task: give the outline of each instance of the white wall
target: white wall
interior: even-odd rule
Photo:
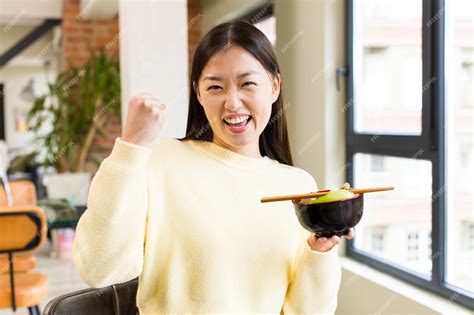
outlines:
[[[344,266],[342,276],[338,307],[335,314],[351,314],[355,315],[368,314],[384,314],[388,315],[397,314],[417,315],[426,314],[447,314],[451,315],[472,314],[469,310],[458,306],[448,300],[427,291],[421,290],[415,287],[347,258],[342,258]]]
[[[343,109],[345,93],[336,91],[335,78],[336,67],[344,65],[344,44],[343,1],[276,1],[275,12],[277,23],[277,44],[276,51],[282,70],[282,74],[286,90],[286,103],[288,103],[288,121],[293,154],[296,165],[303,167],[313,175],[318,183],[320,189],[338,187],[344,182],[345,174],[344,113]]]
[[[201,31],[203,35],[208,31],[214,26],[221,23],[226,22],[235,18],[241,16],[246,13],[257,7],[264,5],[271,1],[259,0],[201,0],[201,6],[203,13],[201,23]]]
[[[128,102],[133,95],[144,92],[151,93],[167,106],[165,117],[166,121],[159,137],[181,137],[185,136],[188,107],[188,53],[187,24],[187,4],[185,0],[165,1],[143,1],[121,0],[119,4],[120,28],[120,51],[122,99],[122,123],[124,123],[128,109]]]

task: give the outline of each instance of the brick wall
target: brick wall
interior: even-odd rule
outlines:
[[[83,18],[83,12],[80,11],[80,0],[64,0],[63,29],[63,35],[61,51],[61,60],[63,69],[67,69],[69,63],[79,67],[86,62],[89,56],[87,45],[88,42],[95,51],[103,47],[107,47],[107,51],[119,57],[119,23],[118,18],[89,20]],[[104,136],[97,135],[94,141],[94,146],[88,160],[86,167],[88,171],[92,173],[96,171],[96,166],[93,160],[94,157],[101,160],[109,154],[113,146],[115,138],[121,135],[120,121],[111,115],[104,127]],[[189,57],[189,64],[191,64],[192,58],[196,45],[200,38],[200,23],[202,15],[200,8],[200,0],[188,0],[188,23]]]
[[[88,42],[95,51],[101,47],[108,46],[110,53],[114,54],[118,56],[119,50],[119,43],[118,34],[119,30],[118,17],[111,19],[105,19],[89,20],[83,18],[84,12],[80,11],[80,0],[64,0],[63,30],[62,47],[62,65],[64,69],[68,66],[68,62],[72,62],[75,66],[79,66],[88,60],[89,55],[86,42]]]
[[[202,13],[201,11],[200,0],[188,0],[188,40],[189,62],[189,70],[190,70],[195,49],[201,37],[201,30],[200,32],[201,27]]]

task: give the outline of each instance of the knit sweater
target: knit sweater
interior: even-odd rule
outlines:
[[[341,268],[336,246],[327,252],[312,251],[307,241],[308,232],[299,225],[291,201],[260,203],[261,197],[305,193],[317,190],[316,182],[310,174],[302,169],[286,165],[267,157],[255,158],[244,156],[210,142],[194,140],[156,139],[151,148],[132,144],[117,138],[111,154],[102,163],[92,181],[88,196],[87,209],[78,222],[74,244],[73,260],[84,281],[92,287],[101,287],[130,280],[139,276],[137,304],[141,314],[227,314],[231,313],[250,314],[333,314],[337,305],[337,297],[341,276]]]

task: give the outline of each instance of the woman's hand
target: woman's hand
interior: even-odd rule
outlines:
[[[336,235],[335,235],[330,238],[323,237],[319,238],[314,234],[310,234],[312,235],[308,238],[308,245],[309,243],[311,249],[315,251],[321,252],[325,252],[331,250],[335,245],[340,243],[341,239],[342,238]],[[355,236],[355,230],[351,227],[346,235],[345,234],[346,239],[353,239]]]
[[[308,243],[313,251],[324,252],[331,250],[335,245],[340,243],[341,237],[335,235],[328,239],[328,238],[324,237],[318,238],[315,234],[311,234],[311,235],[308,239]],[[354,228],[350,228],[347,234],[345,235],[346,239],[353,239],[355,236],[355,232]],[[346,182],[339,187],[345,189],[351,189],[350,184]]]
[[[340,189],[350,189],[351,187],[349,183],[347,182],[346,182],[340,186]]]
[[[166,109],[166,105],[162,104],[159,100],[148,93],[144,93],[132,97],[129,103],[128,112],[124,128],[121,139],[127,142],[135,144],[149,147],[153,141],[158,135],[161,130],[164,123],[164,110]]]

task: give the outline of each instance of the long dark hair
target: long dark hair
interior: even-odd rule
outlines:
[[[194,86],[199,80],[203,69],[212,58],[232,45],[240,47],[252,54],[261,64],[269,72],[275,77],[281,73],[272,45],[265,35],[257,28],[251,24],[241,21],[219,24],[208,32],[200,41],[194,54],[190,78],[190,91],[189,106],[186,136],[180,140],[197,140],[212,141],[213,133],[203,108],[199,103]],[[270,119],[259,139],[259,148],[262,155],[288,165],[293,166],[288,136],[287,124],[283,98],[283,88],[281,87],[279,96],[273,104]]]

